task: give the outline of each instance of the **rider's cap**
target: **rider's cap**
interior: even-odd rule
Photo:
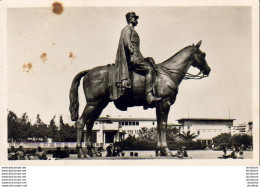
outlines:
[[[130,12],[126,14],[126,19],[128,23],[129,23],[132,17],[135,17],[137,19],[140,17],[138,16],[137,16],[135,12]]]

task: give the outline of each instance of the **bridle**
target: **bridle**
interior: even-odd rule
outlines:
[[[162,68],[165,69],[171,73],[173,73],[183,76],[183,79],[185,80],[192,79],[196,79],[194,80],[199,79],[200,79],[208,77],[208,75],[203,74],[201,69],[199,73],[195,75],[187,72],[187,73],[184,72],[180,70],[175,70],[169,69],[165,67]],[[191,56],[195,56],[193,55],[196,54],[196,51],[195,50]]]

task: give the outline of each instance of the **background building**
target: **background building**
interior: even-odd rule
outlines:
[[[93,128],[92,138],[92,142],[95,142],[94,146],[99,147],[107,147],[109,144],[122,141],[123,140],[129,136],[133,136],[138,137],[140,131],[142,127],[150,128],[153,127],[157,127],[157,125],[156,118],[117,118],[105,117],[101,117],[96,121],[95,122]],[[86,126],[83,132],[84,134],[84,143],[86,140]]]
[[[247,122],[249,123],[238,124],[240,125],[235,125],[233,126],[232,135],[237,134],[245,134],[251,136],[252,136],[253,124],[252,122]]]
[[[190,131],[192,133],[196,134],[197,136],[194,140],[198,140],[207,145],[211,144],[213,138],[223,133],[232,133],[233,121],[236,119],[222,119],[204,118],[180,118],[182,119],[177,119],[178,123],[182,125],[181,130],[182,131],[186,132]]]

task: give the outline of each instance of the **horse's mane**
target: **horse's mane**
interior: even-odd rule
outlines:
[[[170,63],[172,63],[176,62],[178,58],[176,58],[177,56],[185,50],[190,47],[193,47],[194,45],[195,44],[188,46],[182,49],[172,56],[166,60],[159,64],[162,65],[170,61],[173,61]]]

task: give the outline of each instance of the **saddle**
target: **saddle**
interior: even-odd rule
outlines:
[[[144,99],[145,97],[145,75],[140,72],[141,71],[136,71],[131,68],[129,68],[130,80],[130,85],[127,86],[129,87],[124,87],[119,83],[115,81],[115,76],[117,72],[115,65],[116,64],[109,64],[107,65],[108,71],[109,88],[110,92],[109,97],[111,101],[116,101],[115,105],[118,105],[117,103],[121,103],[120,106],[117,106],[118,109],[125,111],[127,110],[127,106],[131,105],[128,100],[135,94],[137,94],[142,95]],[[156,76],[153,77],[154,81],[158,73],[158,69],[152,58],[149,57],[144,60],[148,60],[154,69],[155,75]],[[139,103],[135,103],[135,105],[137,104]],[[154,85],[151,86],[154,87]],[[121,104],[124,103],[126,104]]]

